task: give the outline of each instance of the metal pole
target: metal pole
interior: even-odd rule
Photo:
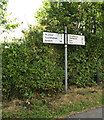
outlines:
[[[97,84],[100,85],[99,78],[99,69],[97,69]]]
[[[65,25],[65,92],[67,95],[67,27]]]

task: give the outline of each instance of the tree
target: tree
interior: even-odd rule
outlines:
[[[0,5],[0,18],[1,22],[0,20],[0,26],[5,24],[6,22],[7,24],[7,21],[5,17],[6,16],[6,12],[7,8],[6,10],[7,2],[7,0],[1,0]]]
[[[104,32],[104,3],[103,1],[101,8],[101,14],[102,12],[101,17],[101,22],[103,29]]]
[[[14,21],[8,20],[7,19],[7,6],[8,0],[1,0],[0,3],[0,30],[1,28],[0,33],[1,35],[2,33],[3,32],[14,29],[20,25],[18,23],[14,24],[12,22]]]
[[[102,3],[93,2],[93,3],[88,2],[80,3],[82,2],[75,3],[77,2],[50,2],[47,1],[43,2],[43,7],[38,11],[37,12],[35,16],[36,17],[38,22],[42,25],[47,25],[47,30],[55,32],[60,32],[58,31],[64,32],[64,26],[67,25],[68,27],[68,32],[70,33],[79,34],[81,33],[86,34],[90,33],[95,34],[100,30],[102,30],[101,20],[102,8]]]
[[[43,2],[43,7],[41,7],[39,11],[38,10],[35,16],[37,19],[37,21],[40,25],[45,26],[46,26],[46,30],[45,31],[53,32],[64,33],[64,28],[66,24],[68,27],[68,33],[73,34],[81,34],[85,36],[86,40],[86,45],[84,46],[70,46],[70,49],[68,49],[68,56],[70,59],[68,62],[68,69],[69,79],[72,79],[72,82],[76,84],[82,85],[92,83],[91,81],[95,82],[94,77],[95,75],[96,77],[96,72],[95,72],[98,67],[101,71],[102,72],[103,71],[102,67],[104,64],[102,61],[103,61],[103,50],[104,46],[103,42],[104,42],[103,36],[104,36],[102,31],[104,27],[104,2],[82,2],[84,3],[79,2],[75,3],[77,2],[50,2],[47,1]],[[63,50],[61,48],[61,47],[58,47],[59,51]],[[63,56],[61,56],[61,59],[65,57]],[[61,64],[62,66],[62,61]],[[87,75],[86,73],[87,71]]]

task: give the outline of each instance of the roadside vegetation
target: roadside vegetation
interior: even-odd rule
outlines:
[[[37,18],[38,26],[32,26],[26,31],[22,31],[24,34],[24,38],[11,43],[4,42],[1,47],[2,55],[2,94],[3,106],[2,104],[3,112],[3,118],[56,118],[65,117],[68,115],[94,107],[102,106],[102,85],[104,81],[104,62],[103,58],[104,50],[104,33],[103,35],[104,27],[104,21],[103,17],[104,13],[103,11],[104,7],[104,3],[70,3],[66,2],[62,3],[54,3],[45,1],[43,7],[35,14],[35,18]],[[65,94],[64,90],[65,86],[64,53],[64,45],[43,44],[43,32],[53,32],[64,33],[65,25],[67,25],[68,30],[68,34],[81,34],[85,36],[85,46],[68,46],[68,94]],[[97,70],[99,72],[97,75]]]
[[[34,97],[28,96],[28,100],[24,99],[26,100],[13,99],[9,102],[3,102],[3,118],[40,118],[65,118],[71,115],[79,112],[86,111],[86,110],[102,106],[102,87],[100,86],[95,86],[83,88],[84,87],[78,88],[75,86],[71,86],[69,90],[68,88],[68,94],[65,94],[65,92],[53,94],[48,94],[40,93],[42,94],[37,93],[33,93],[30,95],[34,95]]]

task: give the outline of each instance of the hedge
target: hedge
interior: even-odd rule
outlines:
[[[19,97],[17,98],[23,97],[25,93],[29,93],[31,91],[48,91],[55,92],[62,91],[64,87],[64,79],[65,75],[64,66],[64,53],[64,45],[44,44],[43,43],[43,31],[45,31],[40,28],[32,28],[27,32],[25,34],[25,40],[22,40],[20,45],[18,42],[8,43],[2,43],[2,71],[3,97],[7,99],[8,98],[9,99],[13,97]],[[100,82],[104,81],[103,80],[104,71],[103,66],[104,65],[103,58],[104,47],[103,42],[104,40],[102,36],[98,34],[97,36],[95,35],[87,35],[86,38],[86,45],[84,46],[76,46],[68,45],[68,88],[72,85],[76,85],[79,87],[84,87],[87,85],[91,86],[96,84],[96,72],[98,68],[100,71]],[[5,46],[7,46],[10,48],[5,48]]]

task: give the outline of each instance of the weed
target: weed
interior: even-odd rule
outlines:
[[[8,106],[12,107],[11,106],[11,104],[9,105],[7,104],[6,106],[8,107],[3,108],[3,118],[13,118],[11,117],[19,118],[17,117],[26,118],[55,118],[56,116],[59,117],[64,115],[68,115],[73,112],[82,111],[88,108],[99,106],[102,106],[102,93],[101,88],[94,87],[92,88],[73,88],[67,92],[70,92],[66,95],[63,95],[63,92],[62,94],[58,94],[56,98],[51,96],[52,97],[47,97],[45,93],[42,92],[40,95],[41,99],[37,99],[33,97],[35,96],[31,96],[32,94],[31,92],[30,98],[28,93],[27,97],[29,100],[34,98],[36,100],[34,100],[35,102],[31,104],[30,102],[30,105],[32,109],[28,109],[27,106],[19,106],[23,108],[22,109],[16,108],[14,108],[18,110],[16,111],[8,111],[8,109],[11,110]],[[91,91],[98,91],[96,92],[92,92],[92,94],[91,95]],[[27,101],[27,105],[29,102],[31,101]],[[43,102],[46,100],[47,102]],[[51,102],[48,102],[49,100]],[[83,92],[84,94],[81,93]],[[26,102],[27,98],[25,101]]]

